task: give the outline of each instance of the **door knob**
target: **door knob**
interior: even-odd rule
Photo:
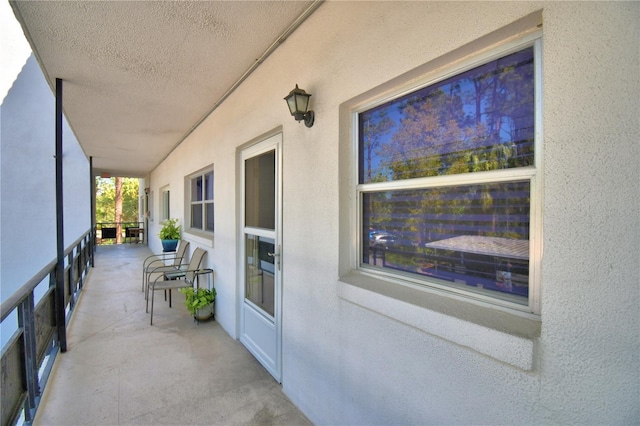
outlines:
[[[267,255],[270,257],[274,258],[275,263],[277,266],[279,271],[280,269],[280,259],[279,261],[280,255],[280,246],[278,246],[278,251],[276,252],[267,252]]]

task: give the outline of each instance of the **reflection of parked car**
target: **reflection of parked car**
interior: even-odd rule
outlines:
[[[388,249],[389,247],[394,245],[395,241],[395,237],[390,234],[376,234],[371,241],[371,246],[377,248],[381,248]]]

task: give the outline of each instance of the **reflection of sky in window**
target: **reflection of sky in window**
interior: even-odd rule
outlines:
[[[380,152],[380,146],[393,145],[393,137],[403,130],[403,120],[416,119],[416,115],[410,117],[405,112],[406,106],[413,105],[417,108],[430,99],[436,106],[428,112],[439,116],[441,125],[445,120],[454,118],[459,128],[465,132],[468,149],[484,149],[488,146],[498,144],[513,144],[533,137],[533,48],[527,48],[523,50],[501,58],[373,108],[360,114],[360,125],[361,179],[368,167],[368,159],[370,155],[372,176],[382,173],[381,167],[391,159]],[[387,131],[369,131],[369,141],[377,141],[371,152],[367,152],[364,139],[365,135],[364,128],[366,121],[375,126],[385,117],[393,124]],[[431,147],[442,144],[443,155],[460,149],[459,144],[450,144],[451,148],[445,147],[446,141],[431,141]],[[478,122],[487,129],[486,133],[475,129]],[[451,112],[460,113],[458,118],[452,117]],[[479,112],[475,104],[478,100]]]

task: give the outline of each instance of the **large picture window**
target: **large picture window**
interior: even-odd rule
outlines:
[[[190,198],[189,204],[190,210],[190,219],[189,228],[193,230],[213,233],[214,229],[214,189],[213,191],[214,176],[213,171],[209,170],[198,173],[190,177],[188,186]]]
[[[536,117],[539,112],[536,85],[538,69],[537,48],[531,45],[504,54],[432,84],[358,112],[358,177],[357,192],[360,236],[358,247],[360,268],[413,283],[435,287],[534,311],[530,303],[531,286],[530,254],[536,171]]]

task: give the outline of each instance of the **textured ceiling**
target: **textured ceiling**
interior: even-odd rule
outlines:
[[[157,166],[225,96],[247,72],[259,64],[257,60],[275,48],[281,37],[291,31],[320,4],[316,1],[178,1],[93,2],[79,1],[16,1],[11,4],[51,87],[55,87],[55,78],[63,78],[63,98],[65,114],[86,154],[92,156],[95,172],[107,171],[113,175],[143,176]]]

